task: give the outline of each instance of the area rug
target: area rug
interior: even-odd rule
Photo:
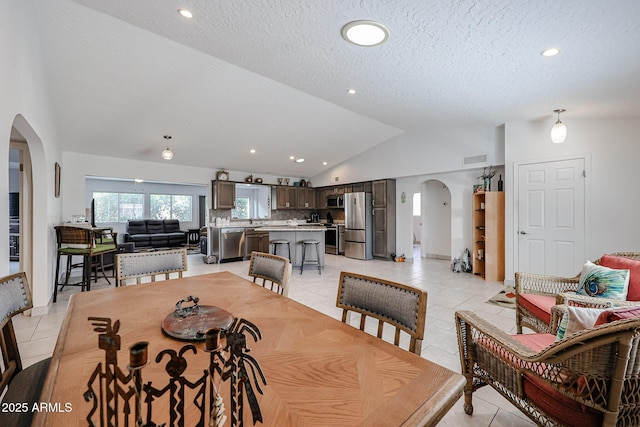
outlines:
[[[501,291],[493,297],[486,302],[498,305],[503,307],[515,309],[515,290],[512,286],[507,286]]]

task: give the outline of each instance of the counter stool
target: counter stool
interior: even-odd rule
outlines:
[[[302,259],[300,269],[302,275],[305,263],[317,264],[319,274],[321,274],[320,256],[320,252],[319,248],[320,242],[319,240],[301,240],[302,248]],[[316,260],[306,260],[306,251],[307,245],[315,245],[316,253]]]
[[[288,252],[288,258],[291,262],[291,258],[290,243],[288,240],[282,239],[273,239],[275,240],[270,240],[268,244],[273,245],[273,250],[272,254],[274,255],[278,255],[278,245],[284,245],[286,244]]]

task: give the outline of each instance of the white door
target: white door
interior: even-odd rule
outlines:
[[[517,238],[518,254],[518,264],[517,271],[565,277],[573,277],[579,272],[585,261],[585,158],[572,159],[520,165],[518,169],[518,234]]]

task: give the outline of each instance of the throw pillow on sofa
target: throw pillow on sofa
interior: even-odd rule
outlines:
[[[579,294],[594,297],[598,297],[622,300],[626,300],[628,291],[630,272],[629,270],[614,269],[594,264],[589,261],[583,267],[581,274],[578,287],[576,291]]]
[[[594,327],[598,319],[605,309],[587,308],[583,307],[567,306],[568,310],[560,321],[556,336],[556,341],[563,339],[564,337],[585,329]]]
[[[640,301],[640,260],[617,256],[605,255],[600,258],[600,265],[606,267],[617,269],[629,269],[630,271],[629,284],[627,298],[628,301]]]

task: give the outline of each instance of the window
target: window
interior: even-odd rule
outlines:
[[[251,205],[249,197],[236,197],[235,202],[236,207],[231,211],[231,217],[235,219],[251,219]]]
[[[181,221],[192,221],[192,196],[188,195],[177,195],[155,194],[150,194],[150,217],[154,219],[177,219]]]
[[[94,192],[92,196],[95,202],[95,207],[94,211],[96,223],[109,223],[126,222],[129,220],[144,218],[144,195],[137,193],[121,193],[99,192]]]
[[[413,196],[413,215],[416,216],[421,216],[421,193],[414,193]]]

